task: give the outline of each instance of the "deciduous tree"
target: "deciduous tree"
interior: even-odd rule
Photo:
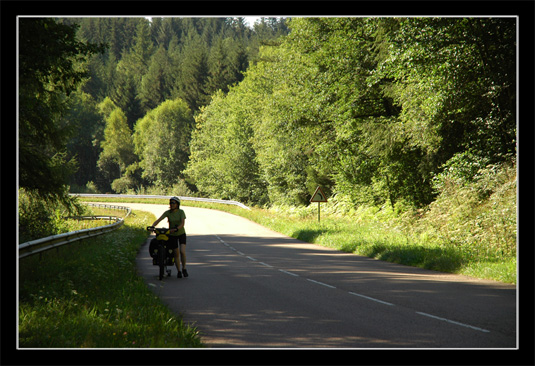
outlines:
[[[189,158],[189,144],[193,121],[192,113],[185,102],[179,98],[174,100],[167,100],[154,109],[150,111],[136,123],[134,135],[135,150],[140,158],[139,166],[143,169],[143,176],[155,185],[162,187],[169,187],[177,183],[179,179],[184,177],[182,172]]]

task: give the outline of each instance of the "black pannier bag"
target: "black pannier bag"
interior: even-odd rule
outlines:
[[[149,253],[150,255],[153,259],[153,265],[157,265],[157,251],[159,244],[159,240],[155,238],[154,238],[150,241],[149,246]],[[167,249],[167,246],[166,249],[167,253],[166,257],[166,261],[165,265],[173,265],[174,263],[174,258],[172,249]],[[164,247],[165,245],[167,243],[164,243]]]
[[[156,254],[155,252],[158,246],[158,240],[155,238],[154,238],[150,241],[149,248],[149,253],[152,258],[155,258]]]

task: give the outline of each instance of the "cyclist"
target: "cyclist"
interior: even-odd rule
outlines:
[[[167,218],[169,222],[170,233],[169,236],[169,243],[168,247],[174,251],[175,257],[175,264],[178,272],[177,274],[177,278],[188,277],[188,273],[186,267],[186,241],[185,222],[186,216],[184,212],[180,207],[180,201],[178,197],[175,196],[170,198],[169,202],[170,206],[170,209],[164,212],[160,218],[155,221],[152,225],[154,227],[165,218]],[[180,262],[182,265],[182,273],[180,270]]]

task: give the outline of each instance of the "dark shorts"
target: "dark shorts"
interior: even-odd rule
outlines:
[[[186,244],[186,234],[183,234],[179,236],[173,236],[169,235],[168,245],[168,248],[172,249],[176,249],[178,248],[178,244]]]

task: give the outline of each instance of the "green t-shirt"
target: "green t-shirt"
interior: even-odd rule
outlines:
[[[169,228],[173,228],[176,226],[180,226],[182,219],[186,219],[186,215],[182,209],[178,209],[178,211],[174,212],[170,210],[165,211],[160,218],[161,221],[163,218],[167,218],[169,222]],[[183,227],[176,232],[171,233],[170,235],[174,236],[178,236],[186,233],[184,227]]]

